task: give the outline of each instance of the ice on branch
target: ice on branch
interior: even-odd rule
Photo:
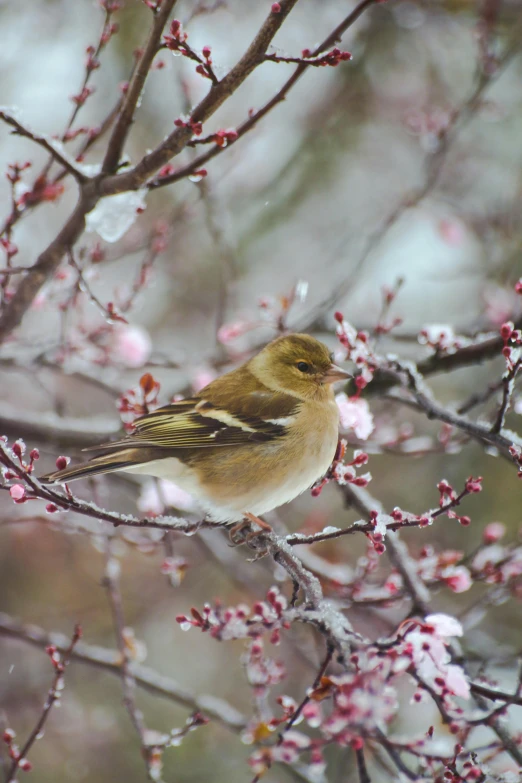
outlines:
[[[143,189],[138,191],[131,191],[102,198],[95,207],[86,217],[86,231],[95,232],[105,241],[113,243],[122,238],[136,220],[137,215],[146,208],[146,199],[147,191]]]

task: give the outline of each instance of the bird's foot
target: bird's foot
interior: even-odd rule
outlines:
[[[250,546],[261,534],[268,532],[272,532],[272,527],[266,522],[253,514],[249,512],[245,512],[243,520],[235,525],[230,529],[229,536],[232,546],[238,546],[245,543]],[[252,523],[256,525],[259,529],[252,530]],[[257,548],[255,545],[251,548]]]

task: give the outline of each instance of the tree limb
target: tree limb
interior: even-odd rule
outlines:
[[[214,696],[197,696],[171,678],[160,674],[141,664],[131,661],[129,668],[137,684],[145,690],[153,694],[180,704],[190,709],[202,712],[235,733],[242,731],[246,725],[246,718],[225,700]],[[71,641],[61,633],[48,632],[37,626],[23,624],[6,614],[0,612],[0,635],[19,640],[41,649],[53,644],[61,652],[65,652]],[[119,677],[121,676],[121,659],[118,652],[101,646],[79,641],[71,654],[71,660],[81,662],[109,672]]]

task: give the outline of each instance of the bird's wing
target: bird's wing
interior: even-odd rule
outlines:
[[[294,400],[291,406],[287,403],[282,409],[281,404],[273,408],[273,416],[267,415],[268,405],[263,401],[263,416],[251,414],[252,400],[246,399],[250,394],[237,401],[233,413],[201,397],[187,399],[164,406],[135,420],[134,425],[134,432],[121,441],[104,444],[89,450],[106,450],[121,446],[138,448],[154,446],[169,449],[197,448],[241,445],[258,442],[275,440],[285,434],[287,427],[291,422],[297,406]],[[248,412],[242,413],[241,408]]]

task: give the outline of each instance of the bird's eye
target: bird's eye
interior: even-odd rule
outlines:
[[[310,365],[305,362],[301,361],[297,363],[297,369],[301,372],[306,373],[310,371]]]

